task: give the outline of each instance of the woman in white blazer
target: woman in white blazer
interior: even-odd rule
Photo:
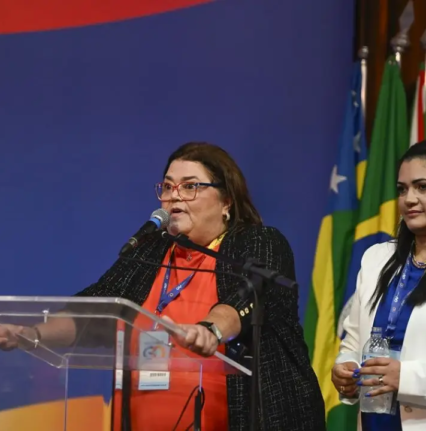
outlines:
[[[358,429],[364,431],[426,431],[426,279],[424,275],[426,267],[426,140],[411,147],[401,159],[398,172],[398,203],[401,219],[397,237],[395,241],[374,245],[366,251],[363,257],[350,313],[344,323],[345,337],[340,346],[340,351],[332,371],[332,379],[343,403],[354,404],[359,400],[359,385],[377,387],[367,395],[372,397],[386,393],[394,393],[398,402],[397,415],[361,413]],[[392,357],[371,359],[362,364],[362,349],[369,338],[373,326],[382,328],[393,352]],[[374,375],[373,379],[360,380],[361,375]]]

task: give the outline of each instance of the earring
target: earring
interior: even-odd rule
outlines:
[[[225,215],[224,213],[224,219],[228,222],[229,222],[231,217],[229,212],[228,211]]]

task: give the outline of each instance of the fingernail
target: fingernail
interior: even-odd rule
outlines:
[[[365,363],[365,361],[361,363],[361,367],[364,367]]]
[[[364,396],[367,397],[371,397],[371,395],[372,394],[368,393]]]
[[[358,373],[355,373],[351,376],[356,379],[360,377]]]
[[[360,372],[360,368],[359,370],[358,368],[354,370],[354,374],[359,374]]]
[[[363,385],[362,381],[357,381],[356,384],[358,386],[362,386]]]

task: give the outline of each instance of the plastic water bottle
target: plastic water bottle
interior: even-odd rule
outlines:
[[[361,386],[360,397],[360,406],[361,412],[370,413],[390,413],[392,405],[392,393],[384,394],[372,397],[366,397],[365,395],[378,387],[373,387]],[[371,358],[386,357],[390,357],[390,351],[388,341],[383,336],[382,328],[374,327],[373,326],[370,339],[366,343],[363,349],[363,353],[362,358],[363,362]],[[377,379],[379,376],[362,375],[362,380],[371,379]]]

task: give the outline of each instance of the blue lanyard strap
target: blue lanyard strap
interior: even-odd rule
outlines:
[[[180,294],[187,286],[190,282],[194,276],[196,271],[192,272],[189,276],[175,287],[169,292],[167,292],[169,286],[171,270],[170,266],[171,266],[174,254],[174,246],[173,246],[170,259],[166,271],[164,279],[161,293],[158,305],[156,309],[156,313],[161,314],[164,310],[173,300],[177,298]],[[219,236],[219,237],[212,241],[208,247],[210,249],[214,248],[221,243],[226,233],[225,232]],[[205,255],[199,265],[200,267],[205,257]]]
[[[400,276],[392,302],[391,307],[388,318],[388,324],[386,330],[386,337],[391,339],[394,335],[396,328],[396,324],[403,308],[405,304],[413,290],[414,290],[415,286],[410,289],[407,288],[407,283],[409,278],[410,272],[410,262],[412,258],[411,252],[407,259]]]
[[[169,292],[167,292],[169,284],[171,270],[170,266],[172,261],[172,257],[171,256],[166,272],[163,283],[162,291],[158,305],[156,309],[156,313],[162,313],[167,306],[176,298],[180,295],[181,291],[185,289],[195,274],[195,271],[192,273],[184,280],[175,287]]]

